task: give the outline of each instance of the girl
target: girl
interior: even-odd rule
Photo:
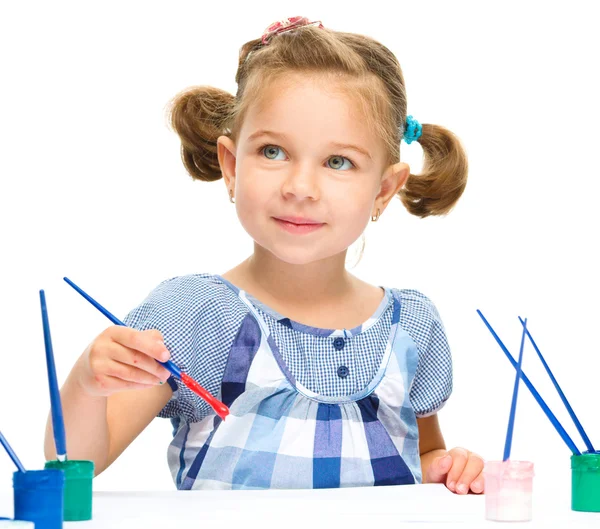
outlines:
[[[411,213],[423,217],[448,213],[463,192],[467,176],[467,159],[458,139],[442,126],[422,125],[408,116],[403,74],[395,56],[383,45],[366,36],[332,31],[301,16],[272,24],[261,37],[241,47],[236,96],[204,85],[178,94],[171,107],[171,124],[181,139],[183,163],[193,178],[206,181],[223,180],[242,225],[254,241],[254,254],[223,275],[204,273],[165,280],[124,319],[128,327],[109,327],[86,348],[61,390],[71,456],[95,461],[97,474],[107,468],[156,415],[171,418],[175,434],[167,453],[176,488],[310,488],[442,482],[454,493],[483,492],[482,459],[462,447],[446,451],[436,415],[453,389],[451,358],[442,322],[433,303],[420,292],[371,285],[350,274],[345,267],[346,250],[363,232],[369,219],[376,223],[396,194]],[[225,421],[156,362],[170,359],[231,408]],[[425,159],[423,175],[413,175],[399,157],[400,139],[421,143]],[[49,422],[45,445],[47,458],[54,453]]]

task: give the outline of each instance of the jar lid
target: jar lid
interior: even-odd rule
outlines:
[[[580,455],[571,455],[571,468],[574,470],[600,470],[600,452],[585,452]]]
[[[25,472],[16,471],[13,475],[13,484],[15,488],[31,487],[34,488],[50,488],[63,487],[65,480],[64,472],[62,470],[54,469],[45,469],[43,470],[29,470]]]
[[[527,461],[509,460],[505,461],[485,461],[484,474],[488,476],[497,476],[506,479],[528,479],[534,477],[534,467],[533,462]]]
[[[92,479],[94,476],[94,462],[86,460],[68,460],[63,462],[55,460],[45,462],[45,469],[56,469],[64,471],[66,479]]]

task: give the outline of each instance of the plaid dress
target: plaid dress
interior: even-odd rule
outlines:
[[[174,395],[158,416],[171,418],[175,430],[168,451],[169,464],[177,489],[323,488],[421,483],[421,475],[416,418],[433,414],[442,407],[452,390],[452,369],[450,353],[441,321],[433,304],[418,291],[384,288],[385,296],[374,315],[355,329],[325,329],[310,327],[282,316],[216,274],[198,274],[174,278],[161,283],[142,304],[128,314],[124,323],[138,329],[159,328],[176,364],[230,407],[230,415],[223,422],[208,405],[174,378],[168,379]]]

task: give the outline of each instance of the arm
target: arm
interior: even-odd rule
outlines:
[[[446,447],[440,427],[437,414],[422,418],[417,418],[417,423],[419,431],[419,447],[421,459],[421,464],[423,479],[423,483],[428,476],[428,470],[433,460],[438,457],[447,455]]]
[[[61,398],[66,429],[68,454],[71,459],[94,460],[96,476],[106,469],[145,428],[171,398],[172,392],[169,384],[158,384],[170,375],[156,360],[164,351],[164,345],[158,341],[156,331],[141,332],[121,327],[107,330],[95,340],[78,360],[68,377],[61,391]],[[48,460],[56,458],[50,415],[47,420],[44,447],[45,456]]]
[[[172,391],[169,385],[165,384],[149,388],[117,393],[108,397],[100,396],[91,396],[84,391],[71,374],[61,390],[69,459],[94,460],[96,476],[109,467],[127,447],[145,428],[167,403],[171,397]],[[56,456],[50,415],[47,420],[44,450],[46,459],[51,460]]]
[[[419,446],[423,479],[423,483],[445,483],[449,490],[461,494],[465,494],[470,490],[475,493],[482,493],[484,489],[484,482],[482,473],[484,462],[480,456],[463,448],[457,448],[447,451],[439,423],[438,416],[436,414],[423,418],[416,418],[419,431]]]
[[[106,466],[96,473],[99,473],[114,462],[117,458],[160,412],[171,398],[172,390],[168,383],[153,388],[119,393],[108,397],[107,410],[107,422],[109,426],[109,448]]]

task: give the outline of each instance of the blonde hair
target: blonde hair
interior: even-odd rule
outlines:
[[[192,178],[204,181],[215,181],[222,177],[217,156],[217,138],[224,134],[235,140],[250,104],[256,104],[264,87],[270,82],[292,72],[321,76],[343,82],[348,88],[348,92],[359,101],[368,126],[384,141],[389,164],[400,161],[400,142],[404,132],[407,113],[406,91],[402,71],[398,60],[388,48],[370,37],[311,26],[305,26],[273,36],[268,45],[263,45],[261,39],[249,41],[240,48],[238,71],[235,78],[239,88],[235,96],[223,90],[208,86],[191,87],[176,95],[168,106],[170,125],[181,138],[181,156],[185,167]],[[421,217],[448,214],[463,193],[467,178],[468,166],[466,154],[458,138],[449,130],[439,125],[422,124],[422,134],[418,141],[422,147],[424,160],[421,174],[411,174],[398,194],[404,205],[411,214]]]

